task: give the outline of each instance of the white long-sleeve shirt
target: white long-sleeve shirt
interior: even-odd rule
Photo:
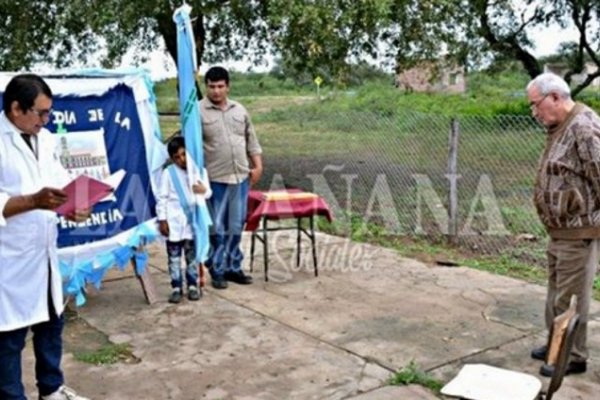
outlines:
[[[62,283],[57,254],[57,217],[55,211],[35,209],[5,218],[2,213],[9,199],[14,196],[34,194],[44,187],[61,188],[69,182],[69,175],[60,162],[59,153],[60,149],[55,135],[43,128],[37,135],[37,159],[18,131],[2,111],[0,115],[0,332],[10,331],[49,320],[48,290],[50,286],[54,308],[59,315],[63,310],[63,300]]]
[[[193,238],[193,233],[191,223],[183,211],[177,190],[171,178],[168,168],[163,171],[160,183],[156,209],[158,221],[167,221],[169,228],[168,241],[179,241]],[[206,168],[203,168],[200,181],[207,191],[201,195],[193,193],[189,183],[187,171],[173,165],[182,187],[184,193],[187,198],[189,204],[205,204],[207,198],[213,194],[209,184]]]

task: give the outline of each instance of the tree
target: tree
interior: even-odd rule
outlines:
[[[563,77],[570,83],[575,73],[584,72],[584,61],[592,61],[597,68],[585,76],[584,80],[576,83],[573,92],[574,97],[600,75],[600,0],[523,0],[519,2],[512,0],[389,0],[371,1],[315,0],[309,1],[271,0],[267,18],[275,46],[282,54],[284,67],[297,72],[306,71],[344,81],[352,64],[366,58],[376,59],[382,65],[394,64],[396,71],[412,67],[419,62],[443,59],[448,62],[476,66],[496,58],[519,61],[530,76],[535,78],[543,69],[541,62],[532,52],[533,45],[531,31],[556,24],[560,27],[575,26],[581,34],[578,43],[565,43],[561,55],[563,62],[570,67]]]
[[[532,78],[542,71],[541,63],[532,53],[531,31],[554,24],[564,27],[574,25],[580,34],[578,43],[563,43],[561,56],[569,67],[564,79],[571,81],[574,74],[583,72],[586,60],[597,66],[573,90],[574,96],[600,75],[600,0],[421,0],[420,0],[190,0],[199,61],[217,62],[247,56],[259,64],[267,53],[279,53],[285,72],[318,75],[343,83],[349,79],[351,65],[366,61],[387,65],[393,64],[398,69],[407,68],[420,61],[438,59],[443,56],[446,60],[475,65],[492,57],[518,60]],[[48,62],[58,67],[69,65],[76,61],[88,61],[103,48],[105,52],[96,60],[98,65],[109,67],[117,63],[128,48],[136,47],[139,60],[163,40],[168,51],[176,61],[176,37],[172,14],[181,1],[166,0],[0,0],[0,17],[5,23],[0,29],[0,69],[25,69],[38,62]]]
[[[273,45],[281,55],[284,69],[294,75],[308,72],[314,76],[319,75],[329,81],[334,80],[341,84],[348,80],[350,64],[365,56],[377,57],[377,37],[381,28],[380,21],[384,20],[389,1],[383,0],[317,0],[309,1],[287,0],[270,0],[266,21]]]
[[[471,27],[474,34],[484,39],[492,52],[519,60],[532,79],[543,71],[541,63],[529,50],[532,44],[528,31],[555,24],[560,27],[574,25],[579,33],[579,43],[562,43],[559,57],[568,68],[563,78],[569,83],[575,74],[585,73],[585,78],[574,87],[572,91],[574,97],[595,79],[600,76],[600,3],[596,0],[525,0],[519,8],[512,0],[469,0],[466,8],[475,18]],[[591,61],[595,66],[595,71],[584,72],[585,61]]]
[[[136,57],[140,61],[163,40],[168,52],[176,60],[176,33],[172,15],[175,10],[183,1],[162,0],[0,0],[0,19],[6,22],[0,29],[0,68],[7,70],[29,69],[35,63],[44,62],[60,67],[72,65],[78,61],[109,67],[118,63],[129,48],[137,49]],[[198,61],[236,59],[249,53],[258,62],[268,50],[267,33],[261,15],[266,12],[267,1],[253,0],[188,0],[192,8],[193,27],[196,40]]]
[[[68,8],[65,1],[42,1],[28,2],[21,0],[0,0],[0,19],[5,22],[3,28],[0,28],[0,68],[7,70],[17,70],[29,67],[34,63],[50,60],[47,54],[53,53],[53,57],[62,62],[60,51],[55,49],[55,44],[61,43],[65,51],[71,50],[73,44],[79,41],[85,42],[87,33],[80,25],[73,23],[77,18],[75,12],[78,7]],[[94,46],[90,42],[90,47]]]

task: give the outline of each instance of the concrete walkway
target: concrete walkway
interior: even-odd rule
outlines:
[[[264,282],[260,248],[253,274],[255,284],[247,286],[232,285],[226,290],[206,289],[202,301],[173,305],[165,302],[170,290],[163,247],[159,243],[150,247],[152,273],[161,297],[159,302],[151,306],[146,305],[138,282],[132,277],[106,282],[100,292],[90,293],[87,305],[79,313],[90,325],[107,334],[114,343],[129,343],[140,360],[138,364],[91,365],[75,361],[70,354],[65,354],[64,365],[68,384],[94,400],[107,399],[129,400],[254,399],[276,400],[287,399],[437,399],[435,395],[420,386],[396,387],[387,384],[391,374],[412,361],[445,383],[456,375],[464,363],[480,362],[537,375],[546,387],[548,380],[536,374],[541,364],[529,358],[529,350],[544,341],[543,322],[544,287],[461,267],[455,268],[432,266],[401,257],[394,251],[322,234],[318,236],[320,275],[315,279],[307,241],[300,268],[295,267],[294,239],[288,230],[270,236],[270,282]],[[589,338],[591,357],[587,374],[567,377],[554,400],[597,399],[600,386],[600,304],[593,302]],[[24,372],[30,398],[37,398],[32,376],[33,356],[28,350]],[[244,243],[247,251],[250,242],[246,236]]]

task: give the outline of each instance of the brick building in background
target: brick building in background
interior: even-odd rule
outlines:
[[[443,64],[430,61],[425,61],[417,64],[414,67],[400,71],[396,76],[395,82],[395,86],[407,92],[464,93],[466,90],[466,75],[464,66],[458,66],[455,64]]]

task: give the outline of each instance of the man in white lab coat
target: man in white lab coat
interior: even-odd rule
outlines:
[[[66,201],[66,195],[61,189],[70,179],[60,162],[54,136],[43,127],[51,117],[52,95],[50,88],[42,78],[31,73],[14,76],[6,87],[3,97],[3,108],[0,119],[0,400],[26,400],[21,374],[21,356],[28,330],[33,332],[33,346],[36,359],[35,373],[40,399],[45,400],[85,400],[64,385],[64,379],[60,365],[62,353],[63,307],[63,294],[57,255],[57,215],[52,210]],[[84,220],[89,214],[89,209],[67,217],[73,220]]]

